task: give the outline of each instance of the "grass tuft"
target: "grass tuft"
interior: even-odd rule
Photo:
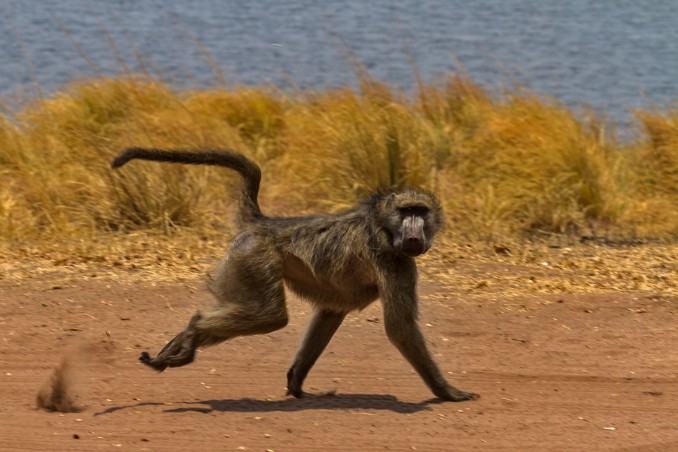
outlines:
[[[229,148],[247,154],[263,167],[261,203],[267,213],[285,215],[319,210],[336,211],[351,205],[359,198],[380,187],[417,185],[438,192],[448,213],[448,233],[481,240],[537,234],[613,235],[622,237],[676,239],[678,229],[678,110],[636,112],[638,135],[633,143],[619,141],[610,125],[593,112],[573,112],[555,100],[535,95],[519,87],[498,96],[483,89],[465,76],[452,75],[439,84],[422,84],[413,97],[364,75],[358,89],[333,89],[316,92],[281,93],[271,88],[172,89],[158,80],[146,77],[99,78],[75,83],[51,96],[0,112],[0,237],[9,241],[43,237],[93,236],[103,231],[156,230],[167,234],[180,227],[203,231],[225,228],[235,205],[230,199],[240,180],[218,169],[135,162],[114,173],[108,165],[113,156],[128,146],[180,148]]]

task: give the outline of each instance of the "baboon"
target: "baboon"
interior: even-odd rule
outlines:
[[[192,363],[197,348],[216,344],[234,337],[267,333],[283,328],[288,322],[284,287],[313,304],[314,312],[299,350],[287,374],[287,394],[299,398],[304,395],[302,385],[307,375],[348,313],[355,310],[361,310],[379,298],[382,302],[385,327],[388,338],[415,369],[436,396],[447,401],[462,401],[477,398],[476,394],[460,390],[447,383],[432,358],[417,323],[417,270],[414,258],[428,251],[443,221],[440,203],[431,193],[416,189],[393,189],[379,191],[352,209],[339,214],[281,218],[265,216],[261,211],[257,200],[261,177],[260,168],[242,154],[224,150],[164,150],[133,147],[126,150],[113,160],[112,167],[117,168],[134,159],[179,163],[222,166],[237,171],[243,179],[237,222],[240,231],[209,279],[209,288],[218,301],[217,307],[195,313],[185,328],[154,357],[143,351],[139,361],[159,371]]]

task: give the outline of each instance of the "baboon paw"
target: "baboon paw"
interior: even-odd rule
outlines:
[[[463,399],[461,400],[476,400],[480,398],[480,394],[476,393],[468,392],[463,392]]]
[[[334,389],[332,390],[326,391],[319,393],[313,393],[302,391],[292,391],[288,390],[286,393],[286,396],[293,396],[298,399],[305,398],[313,398],[328,397],[335,396],[338,390]]]
[[[463,401],[476,400],[480,398],[480,394],[469,392],[457,390],[449,393],[442,397],[441,398],[447,401],[459,402]]]
[[[145,351],[141,353],[138,359],[142,362],[144,363],[148,363],[153,358],[151,358],[149,353]]]
[[[286,394],[286,396],[292,396],[298,399],[302,398],[304,396],[308,394],[299,389],[287,389]]]
[[[475,393],[463,391],[452,387],[444,391],[436,392],[437,397],[444,401],[448,401],[457,402],[473,400],[480,398],[480,395]]]
[[[161,372],[165,370],[167,366],[167,365],[163,364],[159,364],[152,358],[148,352],[144,351],[145,352],[142,352],[138,359],[143,363],[157,371]]]

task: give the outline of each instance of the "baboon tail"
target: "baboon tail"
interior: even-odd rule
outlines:
[[[246,223],[260,219],[263,215],[258,204],[258,195],[261,178],[261,170],[255,163],[243,155],[232,151],[211,149],[205,150],[167,150],[148,148],[133,147],[125,150],[114,159],[111,164],[112,168],[119,168],[131,160],[136,159],[176,163],[220,166],[232,169],[240,173],[244,181],[240,203],[240,220]]]

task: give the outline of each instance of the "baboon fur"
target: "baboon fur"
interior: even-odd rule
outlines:
[[[378,298],[382,300],[385,327],[388,338],[416,370],[434,394],[443,400],[458,401],[473,399],[478,395],[457,389],[447,382],[432,359],[417,323],[417,270],[414,258],[428,250],[443,221],[440,203],[432,194],[418,189],[387,190],[376,193],[352,209],[336,215],[320,215],[278,218],[262,215],[257,198],[261,176],[259,166],[241,154],[223,150],[170,150],[129,148],[112,161],[112,168],[118,168],[133,159],[222,166],[239,172],[244,180],[238,217],[239,233],[209,280],[209,288],[219,302],[216,307],[196,313],[185,328],[153,358],[146,351],[139,357],[143,363],[159,371],[188,364],[194,360],[196,349],[240,336],[269,333],[284,327],[288,322],[284,284],[294,293],[313,304],[314,313],[299,350],[288,372],[288,394],[299,397],[303,396],[302,385],[308,373],[348,313],[363,309]]]

